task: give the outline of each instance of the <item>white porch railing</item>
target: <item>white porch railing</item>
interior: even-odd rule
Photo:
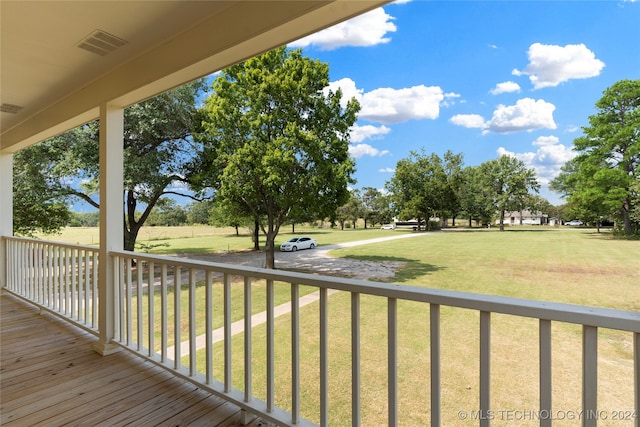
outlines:
[[[7,290],[69,320],[75,324],[93,333],[98,333],[98,248],[39,240],[12,237],[6,239],[6,262]]]
[[[578,324],[582,330],[582,362],[581,411],[573,420],[592,427],[607,416],[638,426],[637,412],[640,408],[640,313],[370,282],[148,255],[116,250],[109,254],[114,258],[116,339],[119,344],[253,413],[281,425],[315,425],[303,417],[301,409],[310,389],[319,392],[317,413],[305,416],[319,420],[319,425],[329,425],[330,390],[329,377],[334,360],[330,358],[329,322],[330,292],[339,291],[349,299],[349,315],[339,320],[350,329],[351,425],[362,425],[363,377],[367,365],[362,361],[362,299],[372,296],[386,300],[386,342],[377,344],[387,348],[386,389],[388,426],[399,424],[399,335],[399,303],[410,301],[424,305],[429,321],[422,326],[424,339],[428,341],[428,377],[429,401],[421,404],[432,426],[443,425],[442,363],[441,308],[450,307],[479,312],[478,353],[479,386],[477,411],[463,414],[473,424],[488,426],[498,413],[492,410],[491,356],[501,350],[491,347],[492,318],[502,314],[538,320],[538,384],[538,408],[529,417],[548,427],[557,419],[552,398],[554,388],[563,386],[552,381],[552,324]],[[90,258],[95,267],[95,249],[7,238],[8,290],[52,310],[77,312],[79,307],[98,307],[95,300],[80,302],[78,297],[95,297],[94,278],[91,292],[86,292],[85,274],[81,293],[78,275],[87,269],[85,259]],[[618,380],[633,390],[633,408],[621,408],[619,413],[604,412],[598,408],[598,337],[600,329],[624,331],[632,345],[633,362],[632,375]],[[265,350],[263,359],[257,360],[254,354],[256,319],[252,284],[264,282]],[[301,309],[301,294],[310,290],[317,294],[317,342],[309,343],[301,328],[309,314]],[[317,346],[318,382],[310,388],[304,385],[301,350]],[[277,320],[278,307],[290,303],[287,326],[289,339],[280,341],[275,338],[281,327]],[[284,347],[288,355],[289,373],[283,378],[276,355]],[[276,384],[290,383],[289,401],[282,402],[276,398]],[[258,381],[253,375],[256,367],[264,367],[265,376]],[[242,324],[242,334],[234,338],[237,322]],[[222,342],[216,345],[215,329],[220,331]],[[283,287],[288,288],[285,300],[279,290]],[[242,361],[238,375],[238,360]]]

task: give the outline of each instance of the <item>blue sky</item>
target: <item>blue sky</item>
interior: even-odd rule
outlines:
[[[346,99],[355,96],[361,104],[359,119],[351,134],[350,154],[356,161],[355,188],[371,187],[382,189],[392,176],[397,162],[409,156],[410,151],[434,152],[441,156],[448,150],[463,154],[466,167],[476,165],[504,154],[513,155],[535,169],[541,186],[540,194],[556,206],[563,203],[559,195],[548,190],[547,184],[558,174],[563,164],[574,156],[573,140],[581,135],[581,127],[588,125],[588,117],[596,112],[595,104],[605,90],[620,79],[640,79],[640,0],[554,1],[411,0],[395,2],[288,45],[302,49],[305,55],[328,63],[332,90],[341,87]],[[94,210],[82,202],[71,207],[77,211]],[[178,203],[189,204],[191,199],[177,197]]]
[[[356,97],[361,104],[359,119],[352,132],[350,151],[357,164],[355,188],[372,187],[381,189],[392,176],[396,163],[414,151],[442,154],[448,150],[464,154],[465,166],[477,165],[506,153],[519,158],[536,171],[542,186],[540,194],[555,205],[563,203],[559,195],[549,191],[546,184],[557,175],[562,165],[574,156],[573,140],[581,135],[581,127],[588,125],[588,116],[595,113],[595,104],[607,87],[620,79],[640,79],[640,1],[436,1],[414,0],[393,3],[289,45],[303,49],[305,55],[328,63],[332,88],[340,87],[347,97]]]

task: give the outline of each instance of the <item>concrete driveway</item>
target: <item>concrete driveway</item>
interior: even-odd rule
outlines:
[[[390,230],[394,234],[386,237],[350,242],[335,245],[319,246],[314,249],[294,252],[277,252],[275,258],[275,267],[279,269],[310,272],[333,276],[348,277],[367,280],[383,280],[393,277],[398,269],[406,263],[394,261],[365,261],[343,258],[335,258],[328,255],[329,251],[336,249],[377,243],[400,239],[424,237],[429,233],[409,233],[397,234]]]
[[[431,233],[397,233],[389,230],[390,236],[325,246],[319,241],[319,246],[313,249],[293,252],[281,252],[276,249],[275,258],[275,267],[278,269],[309,272],[333,276],[347,277],[368,280],[385,280],[394,276],[396,271],[403,266],[404,262],[386,261],[363,261],[350,259],[329,257],[328,252],[332,250],[347,247],[371,244],[400,239],[413,238],[425,238]],[[207,261],[263,267],[265,263],[265,252],[248,251],[223,254],[190,255],[189,258]]]

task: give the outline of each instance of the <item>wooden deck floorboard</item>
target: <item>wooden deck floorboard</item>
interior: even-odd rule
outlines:
[[[236,427],[241,425],[239,408],[162,369],[154,364],[125,351],[103,357],[93,351],[94,336],[50,315],[41,315],[37,308],[4,294],[0,299],[0,426],[126,426],[183,426]],[[270,423],[257,419],[250,423],[249,427],[269,427]]]

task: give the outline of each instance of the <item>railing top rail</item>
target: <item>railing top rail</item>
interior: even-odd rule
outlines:
[[[71,249],[79,249],[97,252],[99,251],[99,247],[95,246],[74,244],[70,243],[51,240],[38,239],[14,236],[0,236],[0,239],[14,241],[29,243],[37,243],[49,245]]]
[[[175,257],[150,255],[127,251],[111,251],[110,255],[173,265],[182,267],[204,269],[234,275],[273,280],[384,297],[435,304],[510,315],[571,323],[640,333],[640,312],[636,312],[613,309],[499,296],[418,287],[406,285],[381,283],[368,281],[261,268],[191,260]]]

